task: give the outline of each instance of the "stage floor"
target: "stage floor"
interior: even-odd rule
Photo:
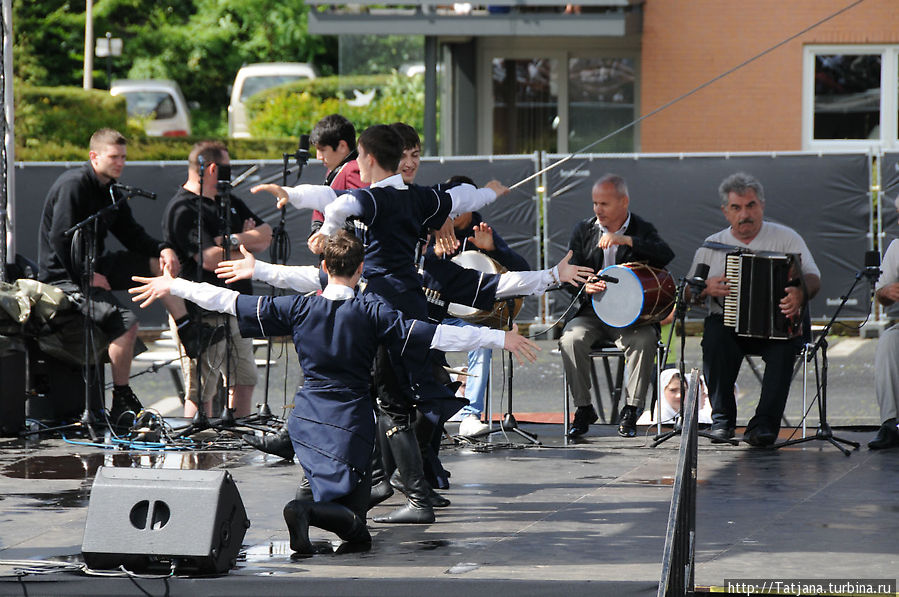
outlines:
[[[542,447],[447,447],[442,456],[451,474],[450,507],[437,511],[437,522],[430,525],[388,525],[369,522],[374,544],[368,553],[322,554],[292,561],[280,509],[293,497],[297,481],[296,465],[253,451],[151,454],[106,452],[53,440],[27,445],[21,440],[0,440],[0,560],[78,558],[93,476],[100,465],[201,469],[226,468],[234,476],[252,524],[244,541],[245,556],[227,576],[154,580],[91,578],[68,573],[15,579],[9,566],[0,567],[0,595],[284,595],[476,595],[654,595],[659,582],[664,538],[680,438],[650,449],[648,434],[630,440],[617,437],[614,426],[594,426],[584,442],[562,447],[559,425],[524,425],[541,438]],[[848,458],[823,441],[777,450],[713,445],[700,438],[697,494],[696,585],[724,587],[727,579],[828,579],[895,578],[899,565],[899,474],[899,450],[872,453],[863,446],[874,432],[837,429],[836,434],[864,444]],[[310,537],[325,551],[332,547],[330,534],[313,528]],[[396,496],[371,511],[374,516],[402,503]]]

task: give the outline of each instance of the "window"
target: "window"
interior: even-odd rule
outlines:
[[[844,149],[874,147],[896,148],[899,134],[899,74],[897,70],[899,46],[810,46],[806,48],[803,93],[803,144],[805,149]]]

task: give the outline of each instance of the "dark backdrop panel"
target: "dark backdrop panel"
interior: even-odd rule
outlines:
[[[483,215],[484,221],[491,225],[513,249],[525,258],[533,269],[541,269],[538,253],[536,184],[526,184],[478,211]],[[502,157],[487,157],[468,156],[457,158],[423,158],[416,180],[417,184],[430,185],[445,181],[455,175],[469,176],[477,185],[482,186],[492,179],[496,179],[508,186],[533,174],[537,165],[536,156]],[[517,318],[521,321],[533,320],[538,315],[538,300],[532,297],[526,300]]]
[[[64,164],[24,163],[19,165],[16,175],[16,213],[15,232],[18,253],[37,261],[38,243],[37,235],[42,207],[48,190],[59,175],[68,168],[79,167],[78,163]],[[158,199],[154,201],[138,197],[133,199],[130,205],[138,222],[152,235],[161,238],[161,219],[168,200],[187,179],[187,166],[185,162],[130,162],[122,173],[121,182],[157,193]],[[536,234],[537,216],[533,185],[527,185],[481,210],[485,220],[496,228],[507,242],[534,266],[538,267]],[[468,157],[463,159],[424,159],[417,180],[422,184],[432,184],[443,181],[455,174],[465,174],[481,185],[495,177],[508,185],[534,173],[536,158],[528,156],[523,158],[481,159]],[[280,222],[280,215],[270,194],[254,195],[248,191],[252,186],[266,181],[281,184],[283,167],[280,161],[236,161],[232,162],[235,179],[252,167],[253,172],[233,188],[233,193],[274,228]],[[312,265],[318,262],[305,246],[310,229],[311,210],[287,208],[284,228],[290,240],[291,251],[287,263],[291,265]],[[165,313],[162,307],[154,305],[150,308],[137,310],[143,326],[165,326]],[[324,181],[325,169],[320,162],[313,160],[304,167],[299,183],[319,184]],[[518,319],[525,320],[536,316],[536,301],[532,299],[526,302]],[[297,184],[295,166],[288,176],[288,185]],[[111,236],[107,245],[111,250],[121,245]],[[272,262],[271,254],[267,252],[259,257]],[[256,292],[268,292],[263,285],[259,285]],[[127,294],[122,293],[123,300],[128,300]]]
[[[738,171],[750,172],[762,182],[766,193],[766,218],[794,228],[804,237],[822,273],[822,291],[811,303],[812,317],[829,317],[854,279],[854,273],[864,264],[864,254],[869,245],[870,202],[867,191],[869,186],[869,163],[867,155],[785,155],[678,156],[585,156],[570,161],[547,173],[547,219],[551,263],[565,252],[572,229],[577,222],[592,215],[591,190],[593,182],[607,172],[617,173],[627,179],[631,200],[631,209],[654,224],[677,255],[669,268],[676,278],[686,275],[696,249],[707,236],[726,227],[727,223],[720,210],[717,186],[726,176]],[[864,317],[868,310],[868,290],[859,287],[841,317]],[[558,315],[568,304],[559,297],[554,297],[553,314]],[[548,156],[549,164],[560,156]]]
[[[23,163],[16,170],[16,217],[15,228],[17,252],[36,261],[38,252],[38,232],[41,213],[47,191],[60,174],[68,168],[79,167],[78,163],[65,164]],[[132,199],[130,205],[137,221],[153,236],[161,239],[161,219],[168,200],[187,179],[187,163],[183,162],[131,162],[126,166],[120,182],[154,192],[159,196],[155,201],[140,197]],[[261,182],[281,182],[282,168],[280,162],[259,162],[233,161],[233,170],[236,177],[251,167],[256,167],[255,173],[234,188],[234,195],[243,199],[252,210],[274,227],[278,224],[280,215],[270,194],[256,196],[248,192],[250,187]],[[292,251],[288,263],[295,265],[309,265],[317,262],[305,246],[312,211],[288,208],[285,229],[291,240]],[[154,305],[149,308],[136,310],[143,326],[164,326],[166,317],[162,306]],[[307,164],[300,182],[319,183],[323,181],[325,170],[319,161]],[[106,245],[111,249],[122,247],[111,235]],[[289,184],[294,184],[296,177],[294,169],[288,180]],[[271,261],[271,256],[267,252],[259,257]],[[260,285],[256,291],[266,292],[265,286]],[[122,300],[128,300],[128,294],[122,293]]]

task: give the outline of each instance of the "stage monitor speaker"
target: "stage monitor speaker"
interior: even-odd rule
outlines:
[[[92,569],[114,569],[120,566],[132,571],[169,570],[174,561],[179,572],[189,569],[204,573],[226,573],[236,562],[246,531],[250,524],[236,485],[228,472],[187,470],[99,467],[92,487],[82,547],[85,563]]]
[[[11,349],[0,352],[0,436],[17,436],[23,430],[25,421],[26,365],[26,356],[24,350]]]

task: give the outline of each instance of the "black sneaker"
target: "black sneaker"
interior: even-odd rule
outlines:
[[[141,403],[134,393],[130,386],[126,386],[122,389],[115,388],[113,391],[112,403],[109,413],[110,422],[114,425],[120,427],[131,427],[138,413],[142,411],[143,407]]]
[[[592,405],[577,407],[571,426],[568,432],[568,436],[574,438],[585,434],[589,430],[589,425],[597,421],[598,417]]]
[[[619,421],[618,434],[622,437],[636,437],[636,425],[639,415],[639,409],[635,406],[631,405],[627,405],[622,408]]]
[[[196,321],[189,319],[178,327],[177,331],[179,339],[187,356],[191,358],[197,358],[202,350],[204,350],[211,345],[221,341],[224,337],[225,331],[224,327],[220,326],[213,327],[205,323]]]

